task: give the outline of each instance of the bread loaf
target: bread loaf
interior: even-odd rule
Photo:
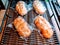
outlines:
[[[26,38],[27,36],[28,38],[31,33],[31,31],[28,24],[27,23],[22,17],[19,17],[15,19],[13,23],[19,35],[25,38]]]
[[[47,20],[41,16],[37,16],[34,21],[34,23],[38,29],[42,32],[42,35],[46,38],[51,38],[53,34],[53,30],[52,30],[51,26]]]
[[[33,7],[37,14],[44,14],[46,10],[47,9],[43,6],[42,2],[38,1],[40,0],[35,0],[33,3]]]
[[[25,5],[25,2],[21,1],[19,1],[18,3],[17,1],[16,7],[16,11],[22,16],[26,14],[27,14],[27,9]]]

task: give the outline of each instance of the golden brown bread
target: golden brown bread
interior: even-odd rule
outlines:
[[[19,35],[23,37],[28,37],[31,33],[31,31],[27,23],[22,17],[19,17],[15,19],[13,23]]]
[[[43,5],[42,2],[38,1],[40,0],[35,0],[33,3],[33,7],[35,10],[37,14],[45,14],[43,13],[47,10],[46,9]]]
[[[47,20],[41,16],[37,16],[34,21],[34,23],[38,29],[42,32],[42,35],[46,38],[51,38],[53,34],[53,30],[52,30],[51,26]]]
[[[22,16],[26,14],[27,14],[27,10],[25,6],[25,2],[21,1],[19,1],[16,5],[16,11]]]

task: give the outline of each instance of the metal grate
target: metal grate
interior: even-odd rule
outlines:
[[[26,41],[20,38],[16,31],[10,28],[6,28],[6,31],[5,29],[4,34],[2,40],[1,45],[58,45],[59,44],[57,38],[55,31],[54,30],[54,34],[52,38],[51,39],[47,39],[43,38],[41,34],[40,34],[35,30],[33,31],[30,37],[28,37]]]
[[[9,28],[7,27],[5,28],[5,30],[4,30],[4,34],[3,34],[2,41],[1,41],[1,45],[59,45],[58,39],[57,39],[57,36],[55,30],[54,30],[54,34],[53,34],[52,38],[49,39],[46,39],[42,35],[38,33],[38,31],[36,30],[33,31],[32,34],[30,35],[30,37],[27,38],[27,40],[24,40],[19,37],[18,33],[16,32],[15,28]],[[24,16],[23,18],[30,24],[33,22],[35,16],[36,17],[37,16],[36,13],[34,12],[34,10],[29,11],[27,15]],[[18,15],[15,13],[15,10],[11,9],[10,8],[7,10],[7,15],[10,16],[10,18],[8,18],[7,23],[6,25],[12,22]],[[54,25],[51,23],[50,17],[49,17],[47,12],[42,16],[45,18],[49,21],[51,25]],[[14,1],[11,1],[14,2]],[[13,17],[11,18],[11,17]],[[14,4],[13,5],[14,5]],[[13,7],[14,8],[14,7]],[[8,10],[9,10],[9,11]]]

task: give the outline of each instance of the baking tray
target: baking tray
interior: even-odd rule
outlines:
[[[50,39],[45,39],[44,37],[42,37],[42,35],[38,33],[38,31],[36,30],[33,31],[29,37],[27,38],[27,40],[24,40],[20,38],[20,37],[13,26],[13,28],[9,28],[9,27],[7,27],[8,24],[12,23],[15,18],[17,18],[20,15],[15,11],[14,7],[15,8],[14,6],[15,6],[16,2],[14,3],[14,1],[13,0],[11,5],[10,8],[9,7],[6,13],[8,18],[7,18],[7,23],[6,23],[5,29],[2,37],[2,36],[1,45],[59,45],[59,42],[56,33],[53,27],[53,25],[47,11],[46,11],[45,14],[43,14],[43,17],[47,19],[47,21],[49,21],[52,26],[54,32],[53,36]],[[33,7],[32,10],[29,11],[27,15],[23,16],[24,19],[28,22],[28,24],[32,25],[33,20],[37,15],[36,12],[33,10]],[[13,6],[14,5],[14,6]]]

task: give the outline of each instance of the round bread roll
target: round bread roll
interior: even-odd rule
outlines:
[[[17,31],[20,36],[26,38],[27,36],[28,38],[31,33],[31,31],[28,24],[27,23],[22,17],[19,17],[15,19],[13,23]]]
[[[40,0],[35,0],[33,3],[33,7],[35,10],[37,14],[44,14],[46,10],[47,9],[43,6],[42,2],[38,1]]]
[[[18,3],[17,1],[16,7],[16,11],[22,16],[26,14],[27,14],[27,8],[25,6],[25,2],[21,1],[19,1]]]
[[[43,37],[47,38],[51,38],[53,34],[53,30],[52,30],[51,26],[47,20],[41,16],[37,16],[34,21],[34,23],[38,29],[42,32]]]

